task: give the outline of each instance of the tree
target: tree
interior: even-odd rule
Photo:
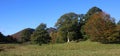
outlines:
[[[52,27],[48,28],[47,27],[47,32],[48,32],[51,39],[51,43],[56,43],[57,37],[57,29]]]
[[[84,26],[86,22],[86,15],[84,14],[79,14],[79,19],[80,17],[79,23],[79,27],[78,27],[80,31],[80,32],[79,36],[83,37],[83,40],[87,40],[88,37],[87,36],[85,33],[84,28]]]
[[[117,24],[120,25],[120,19]]]
[[[4,40],[5,43],[16,43],[18,41],[10,35],[9,35],[5,37]]]
[[[79,23],[81,26],[85,24],[85,14],[81,14],[77,15],[79,16]]]
[[[102,9],[99,8],[95,6],[91,8],[90,8],[88,12],[87,12],[85,16],[85,20],[86,22],[89,18],[90,19],[91,16],[96,13],[102,12]]]
[[[79,15],[80,21],[79,23],[80,27],[79,26],[82,37],[85,37],[82,39],[86,40],[90,37],[85,33],[84,27],[87,22],[93,14],[97,13],[102,12],[102,9],[99,8],[95,6],[91,8],[90,8],[86,14],[81,14]]]
[[[58,43],[62,43],[67,42],[67,33],[63,31],[58,31],[57,34],[57,38],[56,42]]]
[[[73,40],[75,36],[76,38],[77,36],[75,32],[68,32],[67,38],[69,38],[68,42]]]
[[[0,42],[3,42],[5,36],[0,32]]]
[[[27,28],[23,30],[21,36],[22,42],[26,42],[30,41],[31,34],[35,31],[33,30],[35,29]]]
[[[117,28],[116,28],[119,33],[120,31],[120,21],[118,21],[117,26]]]
[[[111,16],[103,12],[98,12],[100,13],[96,13],[92,15],[85,25],[85,27],[84,28],[87,35],[91,37],[89,38],[93,41],[103,42],[102,43],[112,42],[112,39],[110,42],[109,39],[110,37],[111,39],[111,35],[115,32],[115,28],[116,26],[114,21],[113,18],[109,17]],[[113,37],[112,36],[112,38],[113,38]]]
[[[0,42],[3,43],[16,43],[16,39],[15,39],[11,36],[10,35],[6,36],[4,36],[0,31]]]
[[[52,27],[48,28],[47,27],[47,31],[49,34],[49,36],[51,32],[57,32],[57,29]]]
[[[57,32],[55,31],[51,31],[53,32],[50,32],[51,41],[52,43],[56,43],[57,41]]]
[[[73,13],[68,13],[63,15],[58,19],[58,20],[55,26],[58,28],[58,38],[62,39],[66,42],[69,42],[70,41],[70,37],[68,37],[70,31],[71,32],[75,32],[77,36],[78,34],[79,35],[80,31],[79,28],[80,30],[79,26],[79,22],[78,18],[79,16],[77,14]],[[78,35],[77,37],[75,35],[73,39],[76,40],[80,38]]]
[[[32,43],[42,45],[40,44],[45,44],[50,42],[50,38],[48,33],[46,29],[46,24],[42,23],[41,23],[35,30],[32,35],[31,38]]]

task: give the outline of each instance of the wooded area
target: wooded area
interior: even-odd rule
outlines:
[[[115,21],[115,18],[112,17],[108,14],[104,12],[103,11],[103,10],[97,7],[94,7],[90,8],[86,14],[77,14],[73,12],[67,13],[61,16],[57,21],[55,25],[55,27],[47,28],[47,25],[43,23],[39,23],[41,24],[35,29],[28,28],[21,31],[12,35],[4,36],[4,34],[0,33],[0,43],[23,43],[36,44],[43,45],[41,44],[56,43],[62,43],[74,41],[76,42],[89,40],[102,43],[106,44],[109,43],[120,43],[120,20],[117,24]]]

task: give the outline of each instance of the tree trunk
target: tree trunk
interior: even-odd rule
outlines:
[[[69,37],[67,38],[67,42],[70,42]]]

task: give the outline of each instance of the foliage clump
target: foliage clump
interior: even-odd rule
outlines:
[[[35,29],[35,30],[32,35],[31,37],[31,41],[33,44],[37,44],[41,45],[42,44],[46,44],[50,42],[50,38],[48,33],[46,29],[47,29],[46,26],[46,24],[42,23]]]

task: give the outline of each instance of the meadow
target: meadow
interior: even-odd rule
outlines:
[[[76,43],[74,42],[67,43],[57,44],[45,44],[41,46],[37,45],[33,45],[27,44],[28,45],[24,44],[0,44],[0,56],[120,56],[120,44],[102,44],[97,42],[83,41],[81,42]]]

